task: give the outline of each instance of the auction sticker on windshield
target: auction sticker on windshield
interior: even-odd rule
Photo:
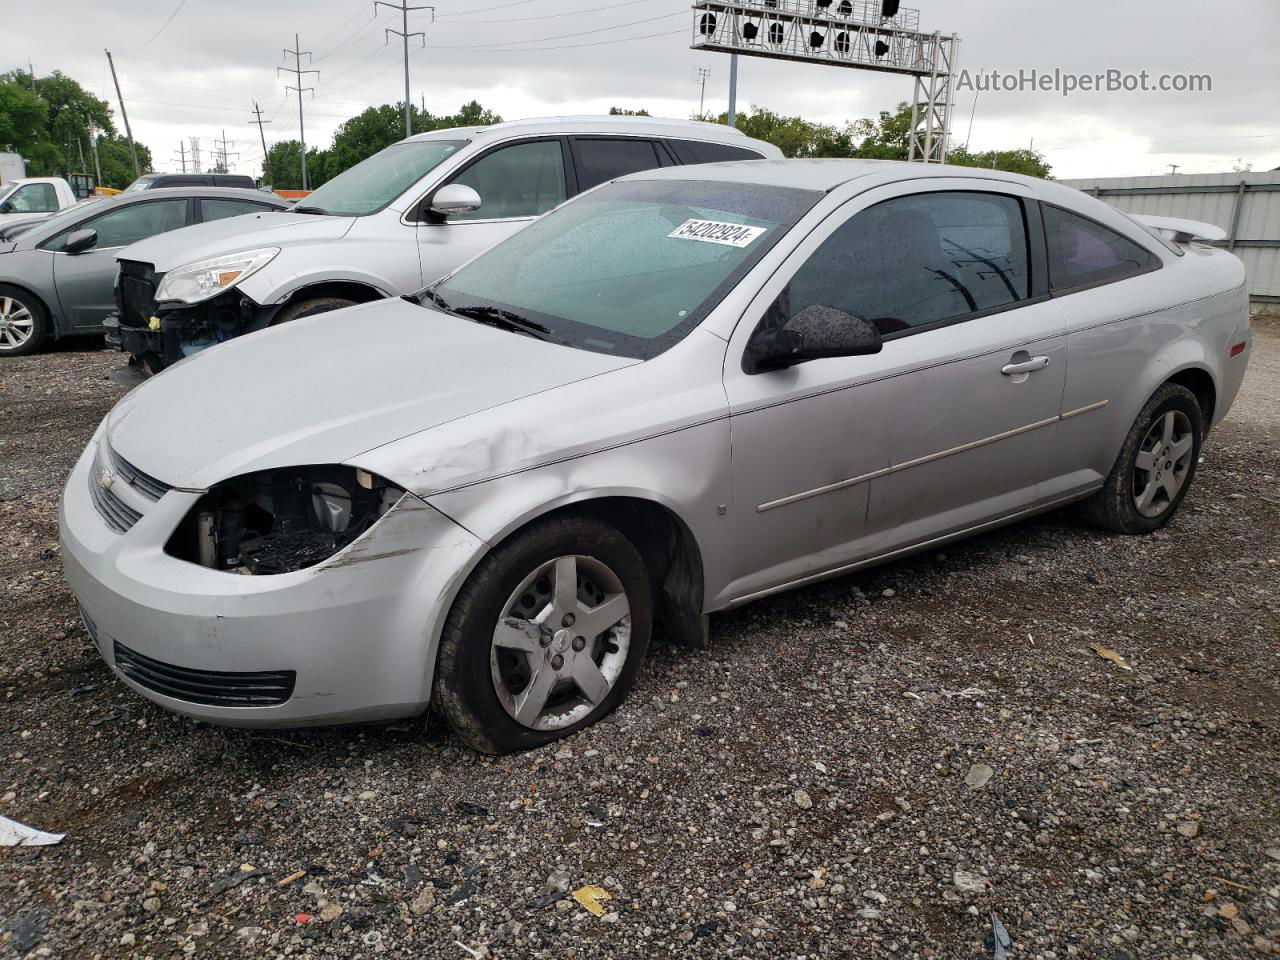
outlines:
[[[697,219],[689,219],[670,233],[667,237],[687,239],[742,248],[747,246],[765,232],[766,228],[731,223]]]

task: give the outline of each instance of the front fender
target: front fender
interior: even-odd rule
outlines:
[[[386,273],[335,264],[313,265],[292,264],[287,261],[278,267],[275,261],[240,284],[240,291],[257,304],[267,308],[281,305],[299,291],[319,284],[352,283],[371,288],[384,298],[406,292],[398,289],[393,277]],[[276,261],[286,258],[288,251],[283,251]]]

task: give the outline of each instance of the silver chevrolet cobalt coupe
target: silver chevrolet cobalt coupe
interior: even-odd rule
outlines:
[[[926,548],[1076,500],[1102,527],[1137,535],[1167,524],[1191,486],[1205,433],[1229,411],[1251,348],[1243,268],[1232,254],[1200,242],[1220,235],[1213,226],[1169,219],[1143,224],[1065,186],[991,171],[862,161],[761,161],[653,170],[605,184],[564,205],[413,298],[381,301],[313,317],[211,348],[126,395],[98,428],[67,483],[61,506],[62,555],[88,631],[107,663],[133,689],[167,708],[220,724],[291,726],[408,716],[434,703],[465,742],[488,753],[533,747],[578,731],[614,709],[635,681],[656,622],[679,640],[701,642],[709,613]]]

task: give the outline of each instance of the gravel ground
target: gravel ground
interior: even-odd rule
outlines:
[[[56,496],[72,461],[122,389],[104,377],[119,357],[79,343],[0,366],[0,813],[68,836],[58,847],[0,850],[0,956],[115,957],[824,957],[991,958],[993,910],[1013,940],[1009,956],[1133,960],[1280,955],[1280,483],[1280,322],[1258,321],[1250,375],[1229,421],[1210,437],[1196,485],[1173,526],[1146,539],[1103,535],[1063,512],[714,618],[709,651],[656,646],[634,694],[612,718],[558,746],[495,760],[460,749],[436,720],[280,735],[217,729],[171,716],[127,692],[93,654],[59,572]],[[609,893],[597,918],[572,895],[589,883]],[[1092,651],[1093,643],[1118,652],[1123,667]]]

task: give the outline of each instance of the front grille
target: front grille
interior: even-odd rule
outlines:
[[[95,462],[95,467],[89,474],[89,489],[92,501],[95,507],[111,529],[122,534],[128,531],[141,518],[141,514],[123,501],[108,486],[104,486],[100,479],[103,471]]]
[[[126,260],[119,260],[120,275],[117,287],[117,303],[121,325],[147,329],[151,318],[156,312],[155,293],[161,278],[150,264]]]
[[[139,469],[119,455],[116,451],[110,449],[110,458],[115,469],[120,478],[149,500],[157,501],[172,488]]]
[[[117,669],[127,678],[147,689],[167,697],[201,705],[239,707],[254,707],[278,705],[287,701],[292,695],[296,680],[296,672],[291,670],[247,672],[229,672],[197,670],[164,663],[137,652],[114,640],[114,658]]]

